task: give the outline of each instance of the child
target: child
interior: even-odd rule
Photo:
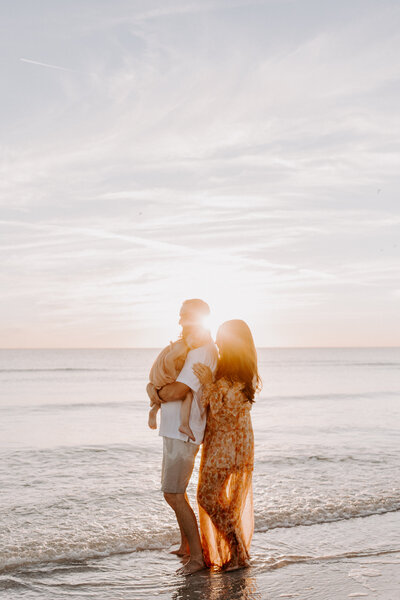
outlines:
[[[150,371],[149,380],[157,389],[161,389],[163,386],[174,382],[182,369],[189,351],[208,343],[210,334],[201,332],[197,333],[192,332],[185,337],[183,337],[171,343],[163,349],[156,359]],[[188,436],[191,440],[196,441],[189,424],[190,414],[193,395],[190,390],[182,402],[180,415],[181,421],[179,431]],[[160,406],[150,401],[151,408],[149,412],[148,423],[149,427],[153,429],[157,429],[157,413]]]

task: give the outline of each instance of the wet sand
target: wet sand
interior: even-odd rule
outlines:
[[[400,592],[400,547],[399,543],[400,513],[396,512],[324,524],[277,529],[255,534],[252,546],[252,566],[247,569],[229,573],[212,573],[204,571],[186,578],[175,574],[182,561],[165,550],[148,550],[68,563],[54,563],[50,570],[48,564],[23,567],[1,575],[1,588],[8,592],[7,600],[19,598],[74,598],[95,597],[101,600],[136,600],[156,598],[178,600],[276,600],[286,598],[306,600],[338,600],[348,598],[368,598],[376,600],[398,600]],[[7,591],[7,579],[11,585]]]
[[[344,598],[367,598],[383,600],[397,600],[400,596],[400,546],[396,546],[400,522],[400,514],[396,512],[334,523],[275,530],[255,535],[252,550],[252,567],[236,573],[212,574],[206,573],[189,578],[174,590],[159,591],[157,597],[184,600],[199,598],[206,600],[277,600],[283,598],[292,598],[316,600],[336,600]]]

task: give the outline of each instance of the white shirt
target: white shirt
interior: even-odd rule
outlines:
[[[218,358],[217,349],[214,343],[211,343],[194,349],[188,352],[184,365],[176,380],[187,385],[193,391],[193,399],[191,409],[189,424],[195,437],[195,442],[191,441],[197,445],[202,444],[206,422],[206,415],[201,406],[201,384],[192,369],[195,363],[201,363],[210,367],[213,373],[215,372]],[[171,401],[161,404],[161,413],[159,433],[160,436],[189,441],[188,436],[178,431],[181,422],[180,413],[181,405],[182,401]]]

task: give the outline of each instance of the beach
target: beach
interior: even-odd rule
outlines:
[[[397,600],[400,588],[400,458],[399,435],[400,409],[400,348],[334,349],[259,349],[263,388],[252,410],[256,463],[254,482],[255,533],[251,547],[251,568],[227,574],[202,572],[187,578],[175,574],[181,560],[168,553],[178,540],[176,524],[160,493],[161,438],[147,427],[147,400],[143,391],[156,349],[86,350],[0,350],[0,376],[2,392],[0,403],[0,506],[0,589],[6,598],[89,598],[138,599],[146,598],[263,599],[288,598],[327,599],[364,597]],[[195,502],[198,461],[189,489],[189,497]]]
[[[194,598],[216,600],[263,600],[284,598],[313,599],[369,598],[374,599],[397,600],[400,587],[399,553],[389,548],[398,544],[399,519],[398,512],[384,515],[339,522],[333,524],[275,530],[269,534],[256,533],[253,543],[252,565],[249,569],[225,574],[202,572],[186,578],[173,573],[180,562],[165,550],[148,550],[112,555],[102,559],[90,559],[31,566],[8,572],[1,576],[1,582],[6,598],[95,598],[136,599],[157,597],[161,599],[190,600]]]

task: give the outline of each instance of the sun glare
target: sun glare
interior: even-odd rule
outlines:
[[[208,261],[198,260],[192,260],[188,269],[186,264],[178,265],[177,278],[175,285],[171,287],[171,292],[163,303],[164,316],[170,315],[169,326],[165,325],[164,334],[159,333],[160,337],[160,346],[165,336],[171,339],[180,333],[179,318],[179,310],[185,300],[193,298],[203,299],[209,305],[211,313],[204,320],[204,324],[215,340],[218,329],[223,322],[232,319],[241,319],[246,321],[253,332],[260,310],[260,303],[256,293],[248,278],[248,274],[234,265],[216,263],[212,264]],[[268,303],[263,300],[262,309],[264,320],[268,320]]]
[[[204,319],[204,324],[206,328],[210,330],[212,336],[215,340],[218,329],[223,322],[232,319],[242,319],[248,322],[249,318],[249,307],[247,303],[247,306],[244,298],[242,302],[240,295],[236,294],[236,298],[225,291],[220,290],[220,294],[217,295],[215,289],[211,295],[204,297],[210,306],[211,314]]]

